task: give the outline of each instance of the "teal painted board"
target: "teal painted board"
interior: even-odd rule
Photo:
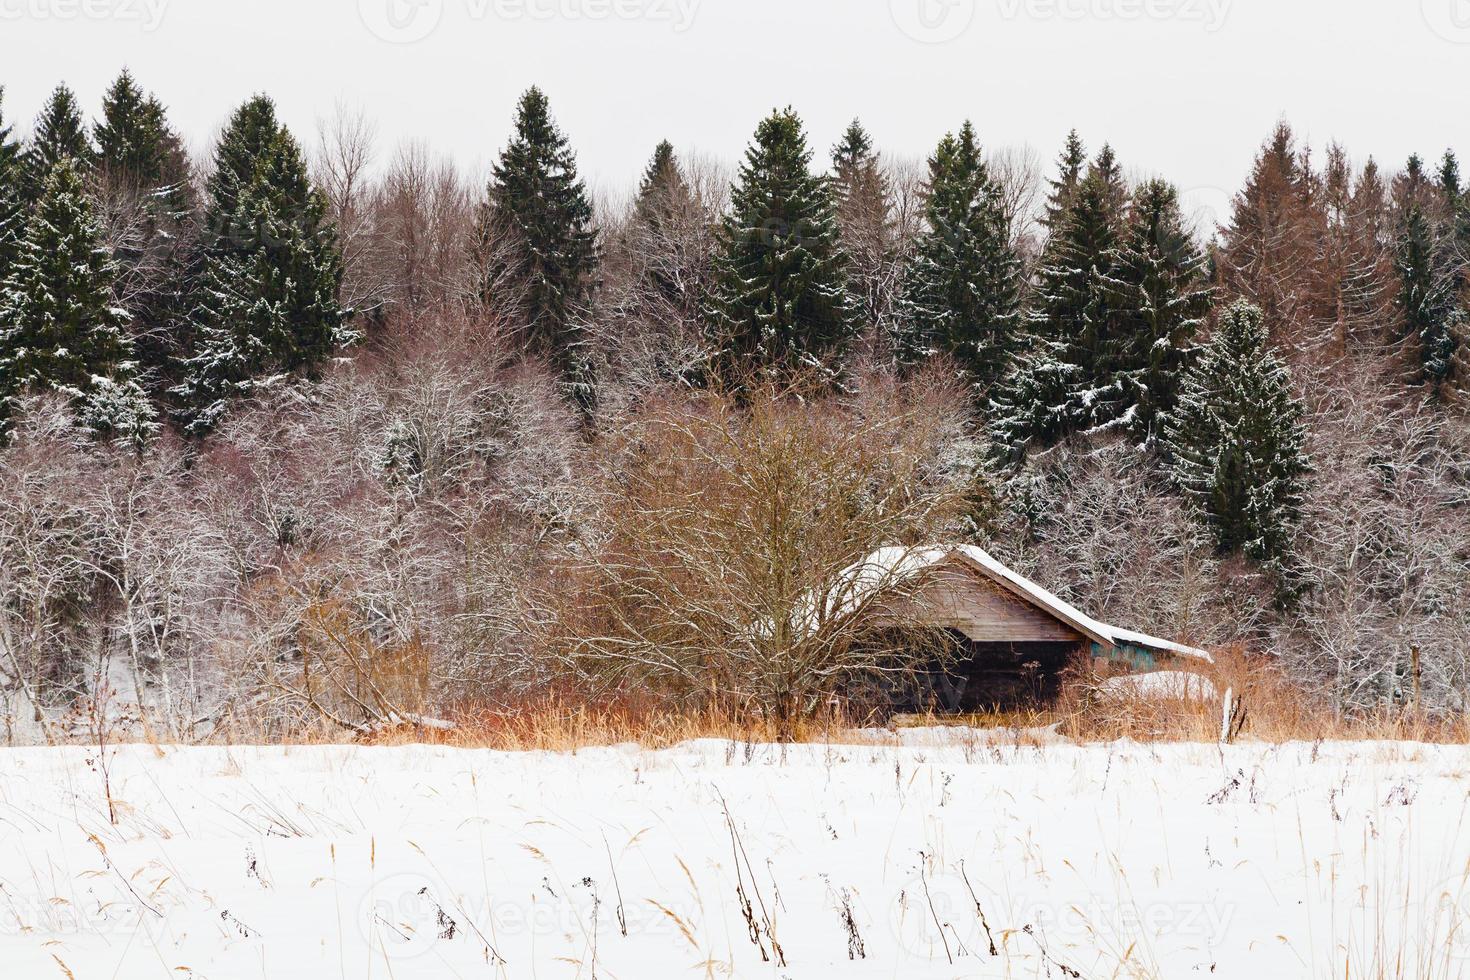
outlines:
[[[1158,669],[1158,661],[1154,652],[1142,647],[1129,644],[1118,644],[1110,651],[1106,651],[1100,644],[1093,642],[1092,647],[1093,658],[1124,664],[1137,671],[1150,671]]]

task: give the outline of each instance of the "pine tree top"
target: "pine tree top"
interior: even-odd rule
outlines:
[[[903,318],[894,335],[894,351],[900,363],[910,363],[939,353],[951,357],[961,369],[977,397],[983,399],[1006,369],[1019,343],[1020,263],[1011,245],[1009,219],[1000,189],[990,177],[972,124],[967,121],[957,134],[946,134],[930,158],[925,213],[927,227],[916,243],[914,258],[905,273],[900,309]]]
[[[1083,184],[1094,181],[1096,186],[1102,193],[1112,212],[1116,217],[1122,215],[1127,205],[1128,197],[1128,187],[1121,166],[1110,144],[1105,144],[1090,168]]]
[[[1069,131],[1060,160],[1060,171],[1064,179],[1069,176],[1074,179],[1079,177],[1087,159],[1085,146],[1076,128]]]
[[[1221,314],[1195,370],[1190,373],[1181,399],[1185,416],[1207,413],[1216,426],[1261,425],[1272,431],[1299,423],[1305,408],[1292,398],[1290,369],[1270,347],[1269,331],[1262,309],[1247,301],[1238,299]],[[1182,425],[1191,424],[1187,417]]]
[[[1178,190],[1169,181],[1159,178],[1154,178],[1143,182],[1137,189],[1134,195],[1132,206],[1134,213],[1158,214],[1167,211],[1177,209],[1179,204]]]
[[[832,183],[810,171],[812,155],[800,118],[790,107],[774,111],[760,122],[743,159],[731,196],[731,206],[723,221],[712,318],[728,342],[733,364],[751,356],[762,366],[799,362],[813,363],[842,348],[850,339],[855,325],[847,294],[846,257],[842,250]]]
[[[667,140],[663,140],[656,147],[652,158],[646,168],[640,183],[640,196],[646,195],[650,190],[677,178],[682,179],[673,144]]]
[[[976,220],[976,211],[998,203],[973,125],[967,120],[957,134],[948,134],[941,140],[929,161],[929,178],[927,186],[926,213],[931,230],[944,231],[962,228]]]
[[[1132,239],[1138,248],[1151,248],[1166,256],[1180,257],[1186,254],[1202,261],[1202,256],[1193,238],[1185,227],[1178,191],[1172,183],[1156,178],[1144,182],[1134,192],[1129,211],[1129,222]]]
[[[186,175],[186,162],[181,141],[168,125],[164,107],[156,97],[144,93],[129,71],[125,69],[103,97],[103,118],[93,127],[100,167],[110,186],[127,188],[136,193],[182,182]]]
[[[809,182],[812,154],[809,149],[803,123],[791,107],[781,110],[775,110],[758,124],[753,141],[746,151],[740,169],[740,184],[748,189],[778,182]]]
[[[4,86],[0,84],[0,174],[9,173],[20,162],[22,155],[22,148],[18,140],[13,139],[13,126],[6,123],[3,110],[4,92]]]
[[[524,92],[518,103],[514,125],[519,136],[535,142],[544,134],[554,130],[555,125],[550,112],[549,99],[538,86],[533,85]]]
[[[1069,133],[1057,163],[1058,175],[1049,181],[1050,189],[1046,206],[1046,214],[1043,224],[1054,233],[1065,221],[1065,213],[1082,178],[1087,159],[1085,147],[1077,131],[1073,129]]]
[[[33,178],[39,187],[51,169],[64,159],[72,159],[83,165],[90,163],[94,153],[78,101],[70,88],[63,84],[55,89],[37,119],[30,153],[32,160]]]
[[[1282,173],[1293,173],[1298,163],[1296,137],[1289,123],[1281,118],[1276,125],[1267,141],[1263,158]]]
[[[1260,224],[1259,217],[1262,208],[1277,213],[1299,201],[1307,183],[1295,135],[1289,124],[1281,120],[1258,151],[1245,185],[1235,196],[1231,229],[1238,234],[1251,233]]]
[[[872,139],[858,120],[854,119],[832,152],[833,175],[832,180],[841,223],[845,233],[852,231],[855,239],[862,239],[871,244],[887,239],[891,194],[888,178],[882,169]]]
[[[812,224],[811,228],[787,227],[768,237],[784,239],[794,234],[793,245],[805,234],[822,232],[836,238],[835,205],[825,181],[810,172],[812,156],[801,118],[790,108],[774,111],[761,121],[739,167],[737,181],[732,190],[730,211],[725,220],[726,231],[737,238],[753,233],[763,233],[762,223],[770,225],[765,231],[785,222],[804,222]]]
[[[577,182],[576,162],[567,139],[554,120],[547,97],[539,87],[533,86],[522,95],[518,103],[514,119],[512,137],[494,169],[496,180],[503,184],[534,174],[552,177],[573,183]]]
[[[634,219],[655,233],[662,233],[668,226],[678,224],[689,212],[693,197],[671,143],[665,140],[658,145],[642,177],[634,207]]]
[[[1158,265],[1187,280],[1186,285],[1207,296],[1206,287],[1193,281],[1201,275],[1207,258],[1186,226],[1178,192],[1174,185],[1164,179],[1150,179],[1140,185],[1133,195],[1129,209],[1123,256],[1125,264],[1144,262]]]
[[[99,149],[106,150],[107,144],[101,137],[101,133],[108,133],[110,137],[116,134],[116,116],[122,116],[140,111],[146,100],[145,94],[128,68],[124,67],[105,93],[103,98],[104,120],[95,127],[98,137]]]
[[[1423,158],[1417,153],[1412,153],[1406,163],[1404,174],[1405,179],[1415,190],[1422,185],[1426,178],[1426,172]]]
[[[1108,264],[1121,235],[1128,195],[1118,163],[1110,148],[1105,146],[1074,191],[1060,226],[1054,230],[1043,265],[1043,276],[1049,269],[1055,275],[1069,279],[1096,266]]]
[[[962,125],[955,145],[956,153],[956,163],[962,171],[970,173],[984,173],[985,169],[982,158],[977,134],[971,121],[967,120]]]
[[[587,201],[585,188],[578,176],[576,160],[567,138],[557,126],[551,114],[548,99],[538,87],[533,86],[524,93],[518,104],[514,120],[514,132],[493,170],[492,196],[502,207],[512,209],[530,204],[534,198],[552,195],[558,199],[558,206],[575,210],[580,220],[591,220],[591,206]]]
[[[1462,192],[1461,174],[1456,154],[1452,149],[1446,151],[1442,160],[1439,175],[1441,188],[1447,201],[1451,207],[1458,205]]]
[[[833,149],[832,158],[834,169],[840,173],[846,170],[861,168],[874,159],[874,144],[870,136],[859,120],[855,118],[846,129],[842,138]]]
[[[534,86],[525,92],[517,104],[512,135],[495,164],[486,202],[480,213],[479,242],[486,244],[500,239],[512,242],[502,266],[508,280],[524,291],[529,345],[558,361],[568,377],[582,370],[572,362],[583,356],[575,350],[580,328],[573,320],[576,310],[590,297],[598,258],[598,232],[593,226],[593,209],[569,142],[556,124],[544,92]]]
[[[215,153],[214,172],[210,177],[207,186],[209,197],[209,223],[213,229],[225,227],[237,209],[240,195],[254,180],[261,162],[284,131],[278,120],[274,101],[264,95],[256,95],[235,110],[218,142]]]
[[[1217,350],[1236,356],[1243,356],[1248,358],[1265,357],[1275,358],[1268,350],[1269,333],[1262,310],[1248,302],[1239,300],[1229,306],[1220,320],[1216,333],[1217,343],[1213,345]]]
[[[148,119],[148,102],[146,96],[126,67],[103,96],[103,119],[94,126],[94,136],[98,149],[99,159],[106,169],[142,169],[147,163],[139,158],[147,151],[146,140],[150,134],[146,128],[152,120]]]
[[[636,209],[641,214],[654,199],[687,193],[687,185],[672,143],[666,140],[659,143],[640,181]]]

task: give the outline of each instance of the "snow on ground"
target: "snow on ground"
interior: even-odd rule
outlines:
[[[117,825],[111,824],[95,749],[0,750],[0,976],[7,978],[489,978],[646,980],[650,978],[1261,977],[1470,977],[1470,932],[1465,929],[1470,749],[1411,745],[1161,746],[1000,746],[949,732],[956,744],[771,747],[705,742],[656,753],[629,747],[556,754],[508,754],[435,748],[122,748],[108,758]]]
[[[1101,685],[1101,694],[1122,698],[1134,698],[1193,701],[1217,701],[1222,696],[1212,681],[1201,675],[1189,672],[1175,671],[1160,671],[1146,674],[1126,675],[1109,679]]]

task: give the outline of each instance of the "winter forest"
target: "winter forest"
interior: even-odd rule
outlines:
[[[880,645],[844,629],[790,629],[813,588],[885,544],[977,543],[1079,607],[1169,638],[1253,657],[1322,711],[1344,718],[1414,705],[1445,717],[1470,711],[1470,194],[1453,151],[1376,161],[1370,147],[1310,146],[1284,121],[1268,134],[1219,226],[1194,220],[1175,186],[1080,127],[1059,149],[1017,150],[959,118],[923,161],[892,160],[857,120],[836,147],[812,146],[793,107],[757,120],[743,159],[724,161],[658,144],[636,189],[594,196],[545,94],[531,87],[513,107],[513,134],[483,178],[424,145],[378,146],[370,111],[337,110],[313,133],[289,133],[266,95],[221,110],[219,138],[195,159],[159,99],[125,71],[104,94],[57,88],[33,125],[0,120],[0,732],[7,743],[60,739],[104,713],[170,739],[289,736],[316,725],[350,737],[413,718],[432,725],[547,698],[644,700],[789,718],[813,713],[886,664]]]

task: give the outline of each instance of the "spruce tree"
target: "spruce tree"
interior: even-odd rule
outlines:
[[[137,357],[150,389],[161,394],[178,381],[175,370],[181,350],[180,323],[189,312],[185,300],[191,257],[197,234],[187,156],[180,138],[170,129],[164,108],[156,98],[145,94],[130,74],[125,70],[103,96],[103,117],[94,127],[98,186],[114,228],[113,255],[119,266],[119,291],[128,297]]]
[[[1419,360],[1419,376],[1438,391],[1454,370],[1458,340],[1452,321],[1457,309],[1457,267],[1453,257],[1453,235],[1432,213],[1434,188],[1430,187],[1420,158],[1416,155],[1410,158],[1406,172],[1399,185],[1401,221],[1396,251],[1396,262],[1400,283],[1398,303],[1404,334],[1417,348]]]
[[[1049,181],[1050,188],[1043,223],[1050,233],[1055,234],[1063,227],[1067,211],[1084,176],[1087,165],[1086,149],[1076,129],[1069,132],[1065,146],[1058,160],[1058,176]]]
[[[1104,202],[1104,213],[1112,217],[1115,222],[1121,223],[1129,205],[1129,193],[1128,186],[1115,152],[1109,144],[1105,144],[1088,170],[1089,175],[1101,189]]]
[[[1444,236],[1448,239],[1452,262],[1455,267],[1456,290],[1463,293],[1470,285],[1470,197],[1462,183],[1457,157],[1453,150],[1447,150],[1441,163],[1440,180],[1444,211]]]
[[[693,238],[703,218],[678,161],[671,143],[663,141],[658,144],[641,180],[634,206],[633,220],[625,243],[638,267],[639,288],[648,287],[656,301],[671,306],[685,315],[696,315],[701,298],[698,284],[704,277],[690,267],[698,260],[690,252]]]
[[[584,358],[577,316],[591,297],[598,258],[596,233],[592,226],[593,211],[568,140],[554,122],[546,95],[534,86],[523,95],[517,107],[513,135],[495,167],[481,218],[480,242],[502,241],[505,245],[486,281],[508,285],[524,297],[529,349],[552,360],[574,384],[583,384]],[[495,303],[497,296],[483,295],[484,302]]]
[[[1386,192],[1375,162],[1370,156],[1355,179],[1346,151],[1336,142],[1329,147],[1324,183],[1327,224],[1321,267],[1330,286],[1329,298],[1335,350],[1340,354],[1386,343],[1385,329],[1393,324],[1397,280],[1392,261],[1392,231],[1389,224]]]
[[[1205,274],[1206,259],[1183,222],[1177,190],[1164,180],[1151,180],[1139,188],[1133,199],[1128,225],[1113,278],[1117,285],[1114,303],[1119,316],[1114,364],[1114,403],[1100,412],[1125,426],[1138,438],[1151,444],[1160,433],[1160,423],[1175,407],[1182,375],[1195,353],[1195,338],[1211,308],[1212,297]]]
[[[1320,177],[1312,171],[1308,150],[1299,150],[1293,130],[1285,122],[1279,124],[1260,150],[1244,188],[1234,198],[1230,222],[1223,228],[1218,257],[1225,291],[1255,303],[1274,326],[1273,340],[1289,349],[1304,349],[1332,334],[1337,311],[1331,277],[1323,271],[1328,225],[1324,194],[1320,192]]]
[[[1059,228],[1046,247],[1027,324],[1026,346],[1010,374],[996,389],[991,408],[991,430],[997,454],[1006,463],[1018,464],[1030,449],[1050,447],[1071,434],[1117,420],[1116,372],[1124,362],[1117,273],[1123,236],[1126,189],[1112,151],[1105,146],[1079,186]]]
[[[1019,345],[1021,264],[1009,241],[1009,224],[1001,189],[990,176],[968,121],[957,136],[946,136],[929,162],[930,172],[926,210],[927,229],[920,237],[905,277],[894,348],[900,361],[910,362],[939,353],[955,358],[982,404],[986,401],[993,385],[1002,377]]]
[[[165,109],[156,97],[146,95],[128,71],[124,70],[109,88],[103,98],[103,118],[94,128],[97,165],[105,184],[113,194],[147,195],[151,198],[161,198],[175,211],[187,205],[182,195],[187,174],[187,160],[180,138],[169,128]]]
[[[29,195],[32,200],[39,199],[45,188],[50,171],[62,160],[71,159],[81,168],[89,167],[93,159],[94,152],[80,108],[74,93],[64,83],[56,88],[37,119],[30,147],[27,153],[27,168]]]
[[[1460,204],[1463,191],[1460,170],[1457,157],[1453,150],[1447,150],[1441,162],[1439,177],[1442,194],[1451,211],[1456,210]]]
[[[800,118],[789,107],[773,113],[759,124],[733,187],[730,211],[721,226],[715,268],[715,283],[709,318],[728,373],[737,380],[752,370],[804,366],[831,370],[854,337],[856,325],[847,290],[845,262],[830,183],[810,171],[811,154]]]
[[[833,179],[837,207],[839,212],[852,203],[868,196],[872,187],[882,186],[884,179],[872,139],[859,119],[853,119],[845,131],[842,138],[832,151]]]
[[[1075,341],[1091,359],[1088,366],[1097,364],[1108,336],[1110,322],[1109,283],[1116,266],[1124,229],[1126,191],[1110,147],[1105,147],[1077,189],[1062,226],[1049,242],[1038,279],[1037,299],[1027,325],[1037,335]]]
[[[892,191],[872,139],[859,120],[854,119],[832,152],[832,184],[841,243],[848,262],[850,306],[863,323],[876,334],[889,328],[898,286],[898,263],[896,235],[892,219]]]
[[[142,442],[156,430],[153,410],[137,381],[132,346],[126,330],[126,313],[115,306],[112,294],[115,268],[105,249],[96,207],[87,195],[76,162],[65,157],[52,168],[29,224],[0,302],[0,425],[11,416],[14,398],[24,389],[57,391],[70,397],[80,421],[99,436]]]
[[[181,418],[188,433],[200,436],[215,428],[233,399],[249,395],[282,376],[299,373],[312,377],[337,346],[350,339],[339,297],[343,267],[334,232],[328,224],[326,198],[311,184],[302,154],[292,135],[277,123],[269,101],[257,97],[238,111],[220,142],[210,189],[208,238],[203,247],[195,307],[191,316],[192,352],[181,368],[182,380],[172,393],[182,402]]]
[[[691,199],[690,191],[672,145],[669,141],[663,140],[656,147],[653,155],[641,179],[634,207],[634,219],[656,228],[665,221],[670,212],[679,210]]]
[[[239,197],[252,185],[273,145],[285,130],[278,120],[274,103],[268,96],[258,95],[248,100],[233,112],[216,148],[213,171],[207,182],[206,224],[215,235],[228,235],[230,221],[239,209]]]
[[[12,137],[12,127],[6,124],[3,112],[4,88],[0,85],[0,284],[8,278],[25,231],[26,215],[26,189],[25,160],[21,144]]]
[[[1291,395],[1291,378],[1285,365],[1269,351],[1267,332],[1261,310],[1241,300],[1225,312],[1196,366],[1185,377],[1177,413],[1168,421],[1167,434],[1174,478],[1208,524],[1221,554],[1242,553],[1253,560],[1289,568],[1293,539],[1300,524],[1305,481],[1312,469],[1305,453],[1304,407]]]

